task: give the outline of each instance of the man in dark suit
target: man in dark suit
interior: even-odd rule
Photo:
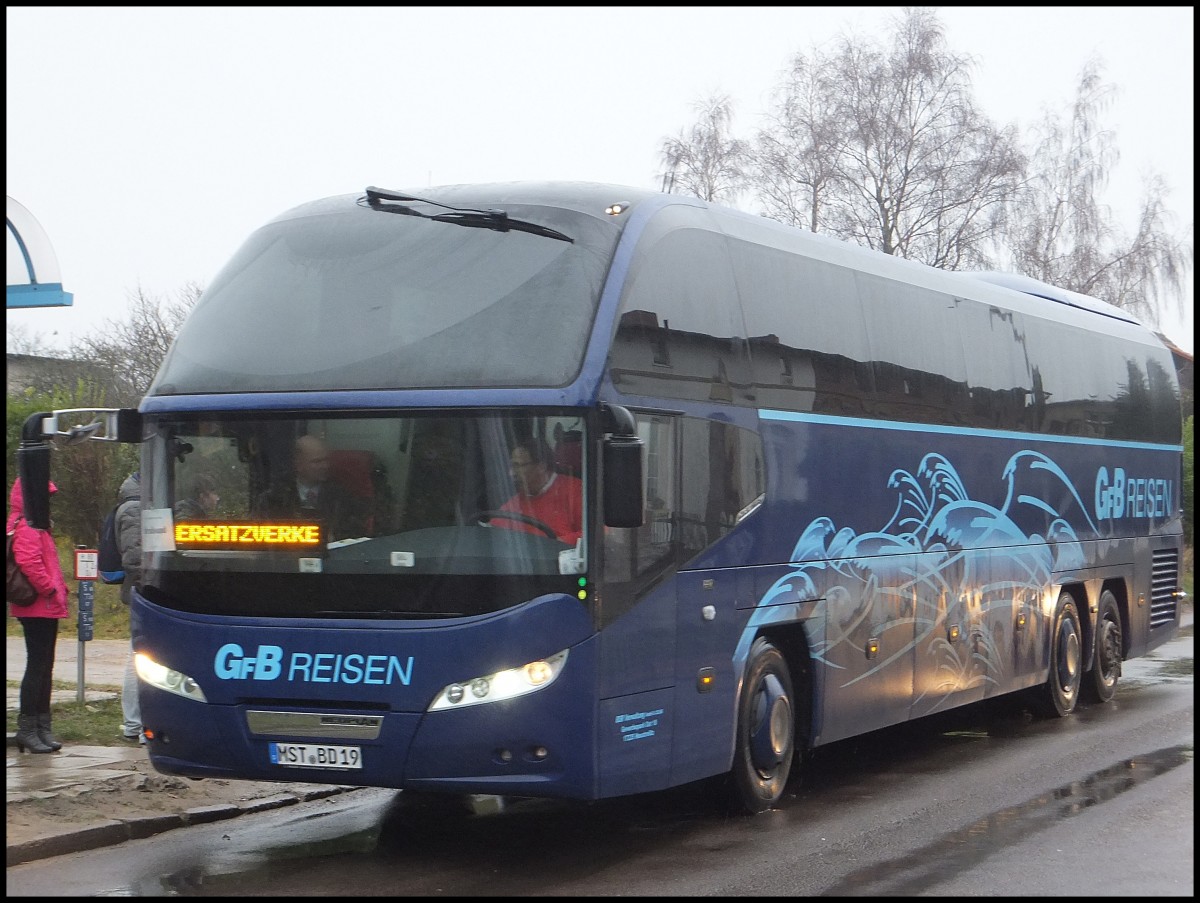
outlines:
[[[305,435],[297,439],[293,448],[292,478],[269,488],[256,499],[255,515],[293,519],[319,519],[324,526],[327,541],[366,536],[367,505],[330,479],[330,457],[328,445],[317,436]]]

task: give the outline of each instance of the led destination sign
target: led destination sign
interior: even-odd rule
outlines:
[[[174,525],[174,538],[177,546],[230,549],[297,547],[312,547],[322,545],[323,541],[320,525],[309,523],[261,523],[181,522]]]

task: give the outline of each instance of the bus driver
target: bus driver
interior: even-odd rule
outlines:
[[[518,491],[498,510],[521,514],[531,517],[553,529],[559,541],[574,546],[582,535],[582,483],[580,479],[556,472],[553,466],[553,452],[545,439],[520,440],[511,451],[511,470]],[[493,523],[506,528],[534,533],[544,533],[538,527],[523,521],[494,516]]]

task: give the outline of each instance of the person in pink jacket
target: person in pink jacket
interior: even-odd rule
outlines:
[[[6,525],[7,531],[14,534],[13,549],[15,559],[37,592],[37,598],[28,606],[9,605],[9,613],[21,623],[26,647],[26,666],[21,685],[16,743],[21,750],[33,753],[50,753],[62,748],[52,734],[51,713],[52,679],[59,622],[68,616],[68,590],[53,537],[49,531],[34,528],[25,520],[21,482],[18,477],[12,488]],[[58,489],[52,481],[49,486],[52,500]]]

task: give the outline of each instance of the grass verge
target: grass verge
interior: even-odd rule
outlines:
[[[120,736],[123,715],[117,688],[106,688],[115,694],[109,699],[91,700],[80,703],[76,700],[54,703],[51,708],[53,731],[57,739],[65,744],[105,746],[131,745]],[[6,712],[7,733],[14,733],[17,729],[17,712]],[[73,685],[63,684],[55,681],[56,689],[75,689]],[[8,687],[19,686],[19,681],[7,681]]]

